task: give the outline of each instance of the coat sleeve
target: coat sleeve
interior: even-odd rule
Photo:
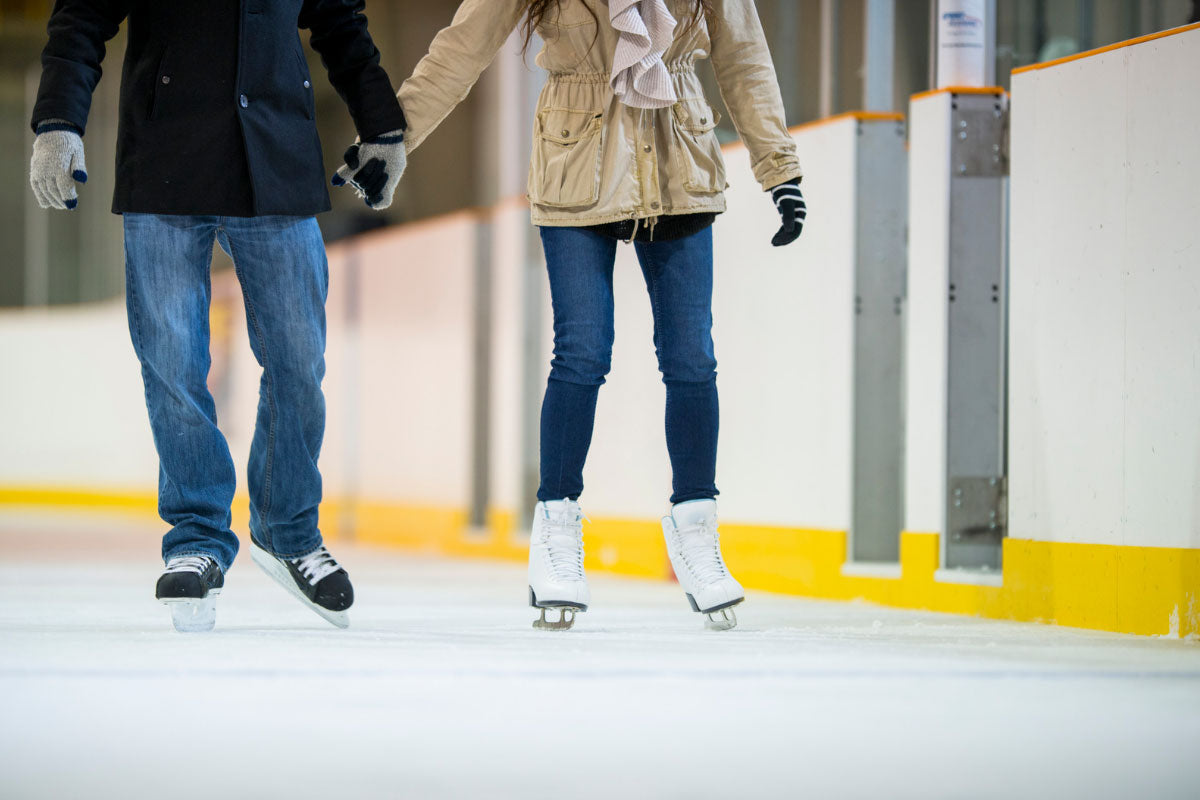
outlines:
[[[117,32],[128,11],[128,0],[56,0],[47,28],[49,39],[42,53],[42,75],[30,126],[36,131],[39,122],[51,119],[64,120],[77,128],[82,134],[86,127],[94,90],[101,77],[106,44]]]
[[[784,109],[776,74],[757,11],[753,0],[713,0],[713,17],[709,24],[712,43],[712,60],[721,94],[737,130],[750,152],[755,177],[766,190],[802,175],[794,141],[787,129]]]
[[[411,128],[406,141],[410,151],[416,148],[454,109],[468,94],[473,86],[519,23],[527,4],[521,0],[465,0],[459,8],[450,25],[438,33],[410,78],[403,83],[398,94],[400,103],[405,108]]]
[[[332,84],[347,105],[359,136],[364,140],[407,127],[404,114],[396,98],[388,76],[380,64],[380,54],[368,32],[364,0],[305,0],[298,21],[299,27],[311,30],[311,45],[320,55]]]

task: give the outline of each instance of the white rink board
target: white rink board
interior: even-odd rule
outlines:
[[[150,432],[139,365],[130,340],[123,300],[62,309],[0,311],[0,454],[0,486],[61,486],[115,491],[150,490],[157,486],[158,462]]]
[[[1200,123],[1200,29],[1013,76],[1012,116],[1010,436],[1010,536],[1037,540],[1190,548],[1200,547],[1200,229],[1200,151],[1195,142]]]
[[[949,272],[950,165],[948,132],[951,120],[951,95],[944,93],[917,98],[910,105],[909,191],[908,307],[905,346],[905,530],[923,533],[945,532],[947,422],[948,315],[946,290]]]

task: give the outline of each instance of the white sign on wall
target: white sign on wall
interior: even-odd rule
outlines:
[[[985,0],[938,0],[938,13],[937,84],[939,88],[950,86],[986,86],[988,73],[986,62],[987,13]]]

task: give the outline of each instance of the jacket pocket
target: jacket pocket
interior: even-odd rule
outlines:
[[[714,130],[719,121],[719,115],[701,98],[677,101],[672,108],[672,129],[677,158],[685,189],[689,192],[697,194],[718,194],[727,187],[725,166]]]
[[[297,47],[294,51],[294,56],[298,71],[297,85],[295,88],[302,93],[304,111],[307,119],[313,120],[315,110],[315,102],[308,65],[302,51],[297,42]]]
[[[529,196],[532,203],[548,207],[563,208],[586,206],[596,203],[599,198],[603,134],[603,112],[553,108],[547,108],[537,114],[529,183]]]
[[[161,116],[164,108],[168,103],[172,77],[169,70],[167,53],[165,48],[159,55],[147,113],[147,119],[152,121]]]

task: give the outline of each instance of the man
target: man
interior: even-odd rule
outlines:
[[[252,557],[268,574],[319,615],[343,628],[354,595],[348,575],[323,545],[317,522],[322,480],[317,465],[324,429],[324,313],[328,276],[323,243],[314,215],[330,208],[315,123],[313,92],[297,29],[306,28],[354,122],[363,145],[350,148],[348,180],[374,209],[387,207],[405,165],[404,116],[370,35],[360,0],[57,0],[50,20],[40,88],[31,123],[35,132],[30,183],[42,208],[73,209],[79,201],[75,184],[87,181],[82,138],[107,42],[128,17],[128,44],[122,77],[114,211],[124,218],[128,314],[132,341],[142,366],[148,412],[160,461],[159,512],[171,528],[163,539],[165,570],[155,589],[180,630],[210,630],[215,622],[214,600],[240,545],[230,526],[236,475],[226,441],[218,429],[213,400],[207,389],[211,251],[214,239],[231,255],[243,290],[252,350],[263,368],[257,421],[248,468]]]

